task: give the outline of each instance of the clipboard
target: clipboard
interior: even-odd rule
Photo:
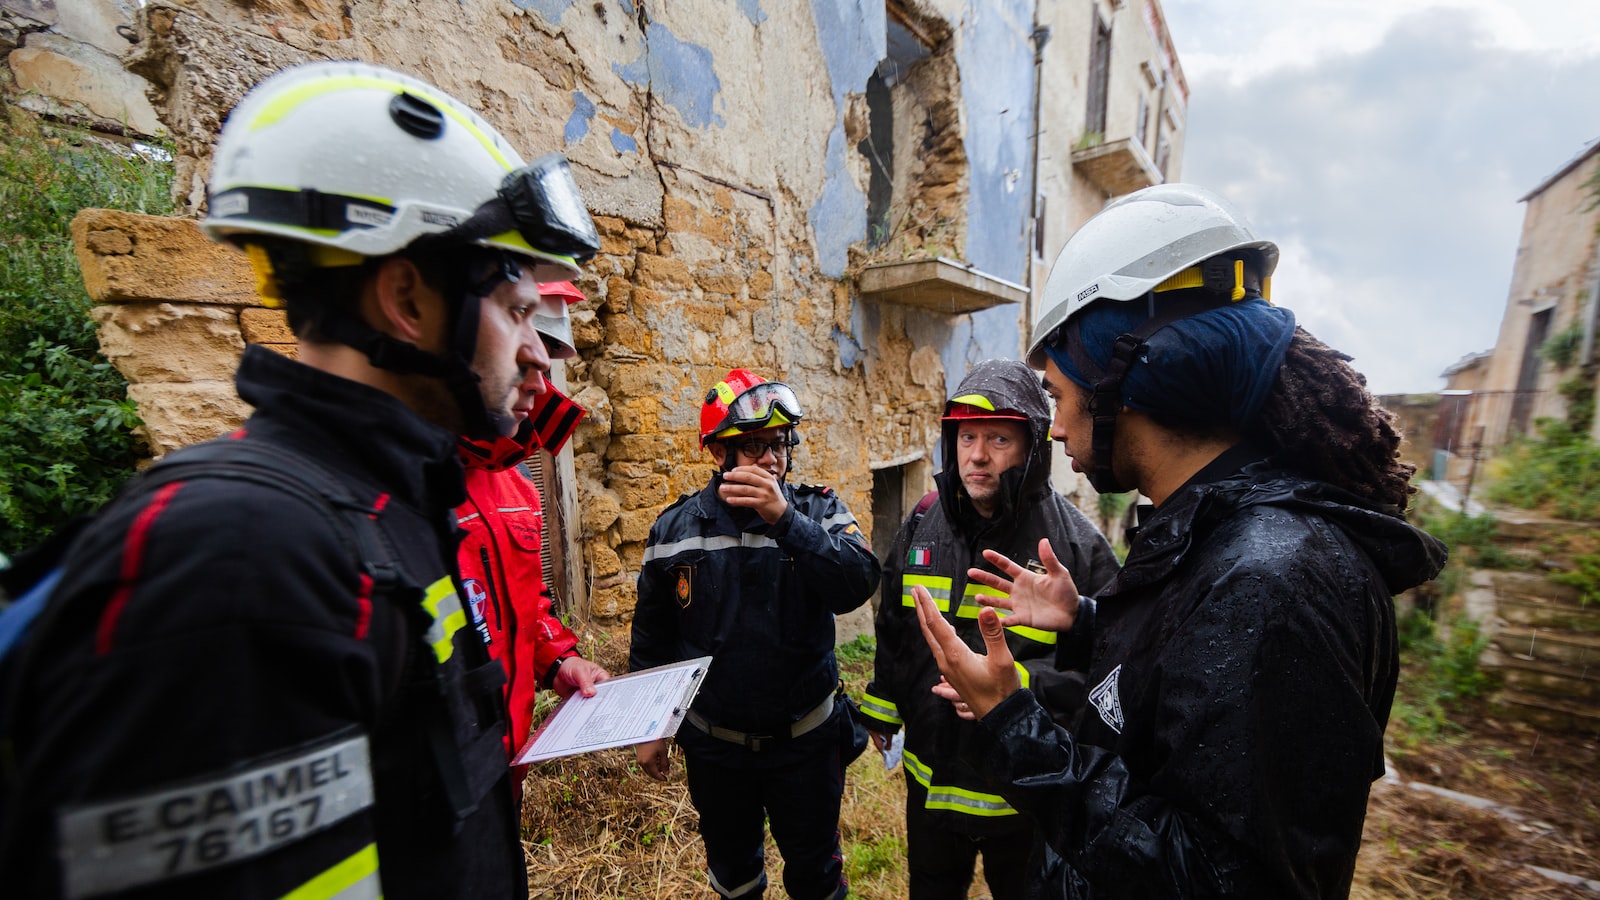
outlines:
[[[595,696],[587,698],[576,692],[558,705],[520,749],[511,765],[521,765],[609,748],[637,744],[675,735],[702,683],[712,657],[707,656],[626,674],[597,683]]]

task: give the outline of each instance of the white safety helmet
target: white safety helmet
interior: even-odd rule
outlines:
[[[422,237],[453,232],[465,241],[510,252],[532,263],[534,277],[542,281],[574,277],[579,263],[598,251],[598,236],[563,157],[552,153],[529,166],[483,118],[438,88],[398,72],[359,62],[317,62],[291,67],[263,81],[244,98],[227,119],[213,156],[208,214],[200,227],[219,241],[243,234],[271,235],[367,257],[396,253]]]
[[[578,355],[574,344],[571,319],[567,307],[586,300],[586,296],[571,282],[564,281],[539,284],[541,296],[546,302],[533,316],[534,329],[545,339],[546,348],[551,359],[571,359]]]
[[[1209,190],[1192,184],[1172,183],[1145,188],[1114,200],[1087,222],[1068,241],[1055,260],[1034,314],[1027,360],[1031,368],[1044,369],[1044,346],[1052,332],[1089,304],[1104,299],[1123,301],[1141,298],[1165,282],[1207,260],[1232,251],[1251,250],[1259,254],[1262,280],[1270,278],[1279,258],[1276,244],[1260,239],[1242,215],[1228,202]],[[1197,272],[1192,286],[1200,285]]]

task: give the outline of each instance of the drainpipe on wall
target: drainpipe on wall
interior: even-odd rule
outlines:
[[[1597,239],[1595,245],[1595,257],[1593,265],[1594,275],[1588,294],[1588,302],[1585,316],[1580,361],[1586,369],[1594,364],[1595,343],[1597,326],[1597,321],[1600,321],[1600,239]]]
[[[1040,253],[1042,258],[1043,249],[1039,244],[1039,210],[1041,103],[1043,49],[1050,39],[1051,33],[1049,27],[1038,25],[1038,3],[1034,10],[1034,26],[1030,36],[1034,47],[1034,74],[1032,112],[1032,162],[1026,281],[1028,296],[1025,311],[1024,334],[1031,338],[1031,329],[1036,301],[1034,294],[1035,252]]]

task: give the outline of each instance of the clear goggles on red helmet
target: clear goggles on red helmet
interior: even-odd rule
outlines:
[[[741,394],[729,405],[727,414],[712,433],[719,434],[729,430],[746,431],[766,427],[771,421],[775,413],[780,413],[789,424],[799,423],[804,415],[803,409],[791,388],[782,382],[764,382],[750,388]]]

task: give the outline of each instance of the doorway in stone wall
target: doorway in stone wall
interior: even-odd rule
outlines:
[[[567,554],[567,521],[556,460],[545,450],[540,449],[518,466],[535,484],[540,492],[542,513],[540,559],[543,579],[551,594],[552,612],[570,627],[574,626],[575,601],[568,577]]]

